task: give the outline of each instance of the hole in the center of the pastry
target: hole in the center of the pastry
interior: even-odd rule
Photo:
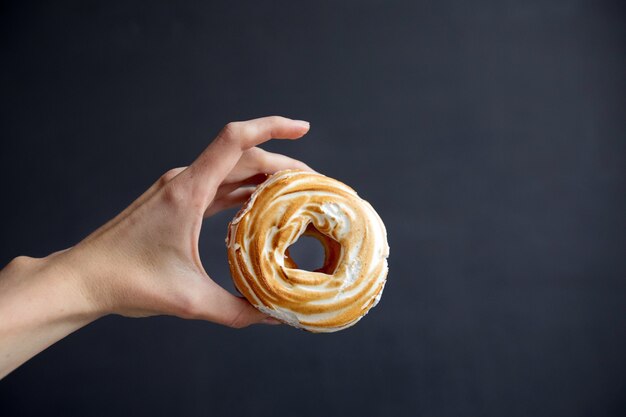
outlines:
[[[320,241],[314,237],[305,235],[301,235],[296,242],[289,247],[289,256],[294,263],[296,264],[298,269],[312,271],[319,269],[324,265],[325,255],[324,249]]]
[[[285,264],[287,267],[310,271],[326,273],[332,275],[337,267],[341,253],[341,245],[336,241],[320,232],[310,223],[304,233],[285,251]]]

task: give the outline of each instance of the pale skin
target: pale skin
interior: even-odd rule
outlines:
[[[17,257],[0,271],[0,378],[5,376],[42,350],[89,323],[107,314],[117,314],[129,317],[144,317],[156,315],[171,315],[186,319],[200,319],[236,328],[240,328],[259,323],[278,324],[275,320],[260,312],[242,298],[231,294],[213,281],[203,267],[198,250],[198,240],[203,219],[227,208],[239,206],[248,199],[255,185],[262,181],[266,175],[282,169],[311,169],[303,163],[285,156],[264,151],[256,146],[270,139],[298,139],[309,131],[309,122],[273,116],[242,122],[229,123],[190,166],[172,169],[166,173],[126,209],[71,248],[56,252],[44,258]]]

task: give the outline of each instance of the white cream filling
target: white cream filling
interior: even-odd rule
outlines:
[[[358,292],[360,286],[349,291],[343,291],[356,281],[360,275],[371,273],[372,269],[384,262],[384,266],[377,277],[370,277],[377,282],[372,286],[371,295],[365,297],[366,301],[363,305],[364,310],[373,299],[372,308],[378,304],[381,298],[385,284],[388,268],[386,259],[389,254],[386,230],[382,221],[371,205],[364,200],[360,200],[365,206],[362,213],[367,217],[368,231],[368,244],[374,245],[373,252],[375,258],[368,261],[368,271],[363,271],[363,264],[358,255],[362,242],[356,242],[344,259],[348,263],[343,269],[341,276],[334,276],[342,282],[336,297],[320,301],[319,305],[332,304],[339,298],[348,297]],[[351,231],[352,224],[349,216],[354,214],[349,207],[330,201],[322,204],[320,208],[323,214],[314,214],[314,222],[321,224],[328,222],[336,237],[340,239],[347,236]],[[301,321],[316,322],[333,318],[338,312],[332,312],[307,315],[302,315],[287,309],[276,306],[270,308],[264,305],[256,298],[256,307],[264,313],[295,327],[302,328]],[[257,188],[244,208],[231,223],[231,237],[234,237],[239,222],[252,207],[257,195],[261,190],[275,181],[298,174],[298,172],[286,172],[280,176],[276,175]],[[274,235],[280,231],[274,226],[268,233],[263,250],[265,258],[284,268],[284,254],[270,245]],[[327,332],[339,330],[351,326],[363,317],[368,311],[364,311],[360,317],[344,326],[333,328],[316,328],[314,324],[305,326],[310,329]],[[309,191],[305,193],[320,195],[327,195],[332,199],[333,195],[326,192]],[[232,245],[235,250],[239,250],[239,245],[232,240],[226,244]],[[245,239],[243,243],[245,249],[249,248],[249,239]],[[250,263],[249,256],[246,252],[246,264]],[[295,179],[293,183],[295,188],[299,180]],[[316,290],[316,287],[307,287],[307,290]],[[320,292],[325,292],[325,288],[319,287]],[[295,233],[299,236],[304,230]],[[292,197],[300,193],[291,193]],[[379,292],[373,292],[380,288]],[[338,271],[342,268],[340,264]]]

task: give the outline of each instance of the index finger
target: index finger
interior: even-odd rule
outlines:
[[[212,187],[215,191],[237,163],[244,151],[271,139],[296,139],[302,137],[309,129],[309,123],[301,120],[294,120],[278,116],[271,116],[246,121],[232,122],[226,125],[211,144],[207,147],[191,165],[188,170],[195,183],[203,187]]]

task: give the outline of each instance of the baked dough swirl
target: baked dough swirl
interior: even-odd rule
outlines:
[[[384,224],[370,204],[359,197],[355,191],[341,182],[321,174],[294,170],[278,171],[258,187],[244,206],[230,223],[226,241],[231,272],[235,286],[248,301],[263,312],[287,324],[313,332],[334,332],[354,325],[380,300],[387,277],[389,248]],[[321,242],[325,251],[324,266],[314,271],[301,270],[290,257],[288,248],[303,234],[313,236]]]

